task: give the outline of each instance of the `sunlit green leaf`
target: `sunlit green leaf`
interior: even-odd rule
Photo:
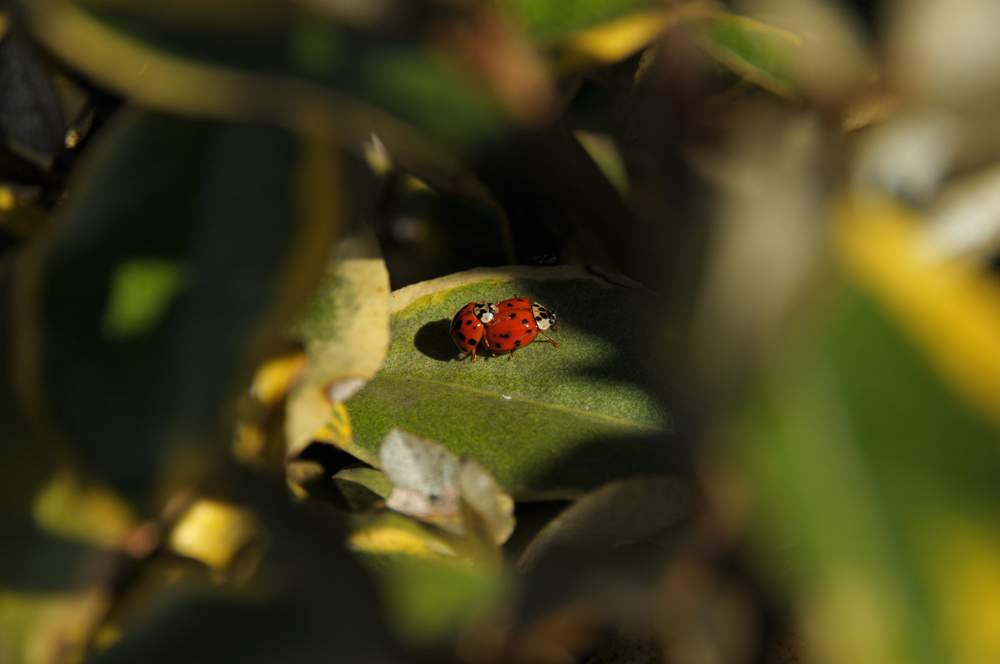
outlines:
[[[721,14],[704,24],[705,47],[710,55],[738,75],[774,93],[788,97],[797,95],[797,59],[802,40],[797,35],[746,17],[732,14]]]
[[[504,0],[500,5],[525,25],[529,32],[540,38],[551,39],[619,17],[630,12],[653,7],[657,4],[650,0],[582,0],[571,3],[566,3],[555,0]]]
[[[150,330],[162,319],[171,301],[183,284],[184,271],[182,266],[170,261],[151,259],[132,259],[120,264],[113,276],[107,307],[104,314],[103,327],[109,338],[122,339],[138,335]]]
[[[347,403],[354,426],[354,441],[348,451],[377,466],[376,449],[390,428],[397,426],[439,442],[460,456],[478,460],[508,491],[574,493],[612,478],[668,465],[674,451],[666,434],[671,418],[657,398],[658,370],[654,360],[665,341],[655,323],[658,301],[645,291],[614,286],[580,268],[474,270],[395,292],[391,345],[385,365],[377,378]],[[477,362],[463,361],[449,334],[451,318],[468,301],[497,301],[523,295],[556,309],[560,318],[559,331],[553,334],[560,347],[538,341],[518,351],[511,361],[482,352]]]

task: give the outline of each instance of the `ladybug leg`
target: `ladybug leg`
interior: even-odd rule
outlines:
[[[511,361],[513,358],[515,351],[516,353],[516,348],[515,350],[512,350],[508,356],[508,361]]]
[[[542,330],[539,330],[539,333],[543,335],[548,341],[552,343],[554,347],[558,347],[558,343]]]

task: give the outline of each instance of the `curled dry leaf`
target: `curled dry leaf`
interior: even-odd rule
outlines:
[[[456,477],[460,463],[458,458],[444,447],[434,442],[395,428],[384,439],[379,455],[382,469],[394,486],[387,503],[389,507],[405,514],[432,521],[446,522],[458,518],[460,514]]]
[[[477,463],[469,460],[463,461],[442,445],[395,428],[386,437],[380,449],[380,463],[385,476],[394,485],[386,503],[389,508],[418,519],[425,520],[453,533],[468,536],[491,548],[504,542],[514,529],[513,501],[510,496],[502,492],[493,477]]]
[[[345,259],[331,264],[314,300],[294,330],[306,347],[308,367],[302,381],[289,396],[286,427],[287,450],[288,456],[295,456],[317,438],[349,450],[351,437],[340,435],[334,437],[318,435],[321,428],[343,433],[342,421],[346,416],[331,405],[347,398],[376,375],[385,358],[389,342],[389,281],[384,262],[380,259]]]
[[[481,465],[471,460],[464,460],[456,477],[462,501],[463,513],[467,533],[478,537],[489,544],[501,545],[509,538],[515,527],[515,520],[513,516],[514,503],[511,497],[501,491],[495,480]]]

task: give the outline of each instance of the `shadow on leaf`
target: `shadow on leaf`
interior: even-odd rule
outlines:
[[[424,324],[417,332],[414,338],[414,347],[424,355],[435,360],[445,362],[458,359],[459,353],[452,340],[449,332],[451,320],[447,319],[441,319]]]

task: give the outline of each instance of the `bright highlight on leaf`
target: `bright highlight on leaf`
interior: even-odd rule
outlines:
[[[198,560],[215,569],[223,569],[229,565],[235,557],[258,533],[256,522],[252,512],[223,502],[204,499],[193,504],[177,523],[169,537],[170,548],[180,555]]]
[[[185,270],[178,262],[159,259],[133,259],[120,264],[112,278],[103,321],[103,329],[106,337],[115,340],[123,340],[144,334],[157,325],[163,318],[171,301],[184,284]]]
[[[67,473],[58,473],[36,496],[34,502],[34,517],[39,526],[58,536],[107,548],[119,547],[136,524],[136,516],[132,508],[117,495],[107,488],[83,485],[74,475]]]
[[[796,68],[801,41],[797,35],[743,16],[723,14],[705,25],[703,46],[711,56],[738,75],[779,96],[794,98],[797,94],[797,77]]]

